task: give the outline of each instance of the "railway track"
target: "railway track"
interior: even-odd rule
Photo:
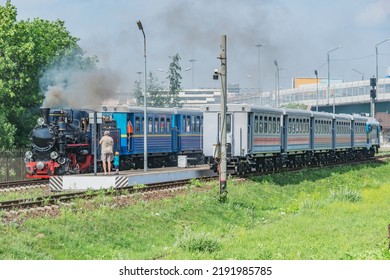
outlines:
[[[45,189],[48,191],[50,190],[49,185],[49,180],[26,180],[24,181],[20,181],[4,182],[0,183],[0,194],[2,193],[17,192],[23,192],[29,190],[41,189]]]
[[[52,205],[56,205],[69,202],[75,199],[90,199],[99,195],[102,195],[102,190],[105,195],[115,195],[117,196],[125,194],[126,195],[132,195],[138,193],[149,193],[168,189],[173,190],[184,186],[190,184],[191,180],[181,180],[179,181],[167,182],[163,183],[149,184],[144,187],[140,188],[127,187],[116,189],[99,190],[93,191],[90,190],[66,193],[60,193],[44,196],[31,198],[11,200],[7,201],[0,202],[0,210],[5,210],[5,211],[25,209],[37,207],[43,207]],[[209,180],[214,178],[203,178],[200,180]]]
[[[0,202],[0,209],[5,211],[27,209],[37,207],[42,207],[61,204],[62,203],[67,203],[76,199],[90,199],[99,195],[102,195],[102,191],[106,195],[114,195],[119,196],[124,194],[127,195],[132,195],[138,193],[149,193],[169,189],[173,190],[182,187],[191,183],[191,180],[181,180],[179,181],[167,182],[163,183],[149,184],[141,188],[126,187],[117,189],[112,189],[92,191],[90,190],[74,192],[59,193],[38,197],[12,200]],[[301,169],[321,168],[321,166],[313,165],[314,166],[295,167],[279,170],[271,170],[264,172],[247,173],[242,177],[255,176],[260,176],[280,172],[293,172],[303,170]],[[19,186],[28,186],[40,184],[48,184],[50,180],[36,180],[32,181],[28,181],[10,182],[2,183],[0,188],[5,188],[10,186],[14,187]],[[389,159],[390,155],[382,155],[371,159],[359,161],[336,163],[324,166],[325,167],[335,167],[343,165],[347,165],[366,163]],[[205,178],[198,178],[198,180],[211,180],[217,178],[217,176],[213,177]]]
[[[40,185],[49,184],[49,180],[47,179],[43,179],[39,180],[24,180],[16,181],[0,182],[0,190],[12,188],[22,187],[26,187]]]

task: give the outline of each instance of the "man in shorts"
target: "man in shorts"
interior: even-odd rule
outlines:
[[[100,140],[99,144],[101,145],[101,157],[104,173],[104,175],[107,175],[107,170],[109,175],[110,175],[111,167],[111,162],[113,159],[113,149],[114,143],[113,139],[110,135],[110,131],[105,131],[103,136]],[[107,169],[106,166],[106,162],[107,164]]]

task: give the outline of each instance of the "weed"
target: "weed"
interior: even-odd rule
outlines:
[[[203,184],[199,179],[195,178],[191,178],[190,181],[190,185],[197,187],[202,187],[203,185]]]
[[[220,249],[221,247],[219,240],[213,236],[211,234],[202,232],[198,233],[192,232],[185,232],[183,236],[177,240],[177,246],[191,252],[204,252],[211,253],[216,251]]]
[[[350,189],[351,188],[345,187],[347,188],[341,188],[337,190],[330,190],[330,198],[329,196],[330,201],[334,201],[351,202],[355,203],[356,202],[360,202],[362,199],[362,195],[358,191]]]
[[[145,188],[145,184],[135,184],[133,187],[133,189],[138,189]]]
[[[323,207],[324,206],[324,202],[320,201],[312,201],[304,200],[302,203],[302,209],[318,209]]]

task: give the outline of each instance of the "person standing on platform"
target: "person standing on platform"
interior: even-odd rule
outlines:
[[[104,173],[104,175],[107,175],[107,171],[110,176],[111,168],[111,162],[113,159],[113,149],[114,143],[113,139],[110,135],[110,131],[105,131],[103,136],[100,140],[99,144],[101,145],[101,157]],[[107,168],[106,166],[107,163]]]
[[[114,160],[113,165],[114,163],[114,168],[116,171],[115,175],[116,174],[119,174],[119,168],[120,162],[119,153],[120,152],[116,151],[114,156]]]

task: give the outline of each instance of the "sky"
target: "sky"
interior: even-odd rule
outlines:
[[[178,53],[181,58],[180,63],[182,70],[182,88],[189,88],[219,88],[220,82],[213,80],[213,70],[221,68],[219,57],[222,34],[227,36],[228,84],[239,84],[241,88],[256,88],[260,85],[263,90],[274,90],[275,86],[276,68],[273,61],[277,60],[280,71],[280,88],[291,88],[293,77],[315,77],[314,70],[318,71],[319,77],[327,79],[328,71],[327,55],[329,51],[330,78],[348,81],[354,81],[375,76],[375,45],[390,37],[390,0],[330,0],[324,1],[302,0],[167,0],[10,0],[16,6],[19,20],[39,18],[50,20],[62,19],[73,36],[80,38],[79,45],[86,51],[86,55],[97,55],[100,60],[98,67],[116,73],[121,82],[118,90],[127,91],[132,89],[135,81],[141,77],[137,72],[144,72],[144,40],[142,32],[138,29],[137,20],[141,21],[146,35],[147,55],[147,73],[152,72],[159,80],[167,85],[166,78],[172,56]],[[378,59],[379,77],[384,77],[390,64],[390,40],[378,45]],[[264,44],[258,49],[255,44]],[[6,0],[0,0],[3,6]]]

